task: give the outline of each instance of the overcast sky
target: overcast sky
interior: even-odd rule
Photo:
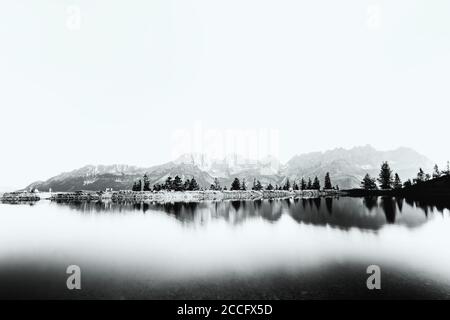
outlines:
[[[80,0],[15,0],[0,2],[0,127],[1,143],[0,188],[17,187],[89,164],[105,164],[122,163],[145,166],[170,161],[187,138],[193,140],[200,127],[202,139],[212,130],[220,136],[244,130],[260,134],[259,144],[269,143],[269,150],[284,162],[298,153],[369,144],[382,151],[406,145],[443,164],[450,157],[448,145],[450,90],[450,2],[446,0],[422,1],[372,1],[226,0],[148,0],[144,1]]]

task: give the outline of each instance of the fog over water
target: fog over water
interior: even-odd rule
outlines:
[[[372,264],[378,265],[388,274],[400,277],[418,289],[428,283],[434,291],[445,295],[450,287],[450,218],[448,209],[411,205],[406,202],[389,198],[373,199],[368,209],[367,199],[351,198],[333,199],[329,199],[184,203],[175,204],[129,203],[53,203],[42,201],[32,205],[0,204],[0,274],[5,275],[14,268],[29,267],[40,272],[49,271],[56,267],[64,275],[65,267],[72,264],[79,265],[88,278],[95,280],[110,278],[120,281],[130,280],[137,292],[144,296],[155,290],[185,290],[190,294],[197,294],[182,286],[186,281],[192,285],[238,278],[249,280],[258,277],[283,277],[294,279],[311,274],[325,278],[311,285],[329,293],[326,280],[343,267],[359,266],[354,276],[365,278],[365,268]],[[385,280],[384,288],[399,286],[395,281]],[[85,294],[96,291],[85,287]],[[266,287],[259,292],[272,293]],[[343,292],[348,293],[345,288],[346,284],[342,280]],[[393,201],[391,206],[385,206],[386,201]],[[301,285],[291,293],[300,292]]]

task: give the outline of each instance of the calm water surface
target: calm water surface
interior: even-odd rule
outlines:
[[[446,201],[417,201],[387,197],[363,198],[337,198],[185,203],[133,203],[87,202],[60,203],[41,201],[34,204],[0,204],[0,296],[4,298],[141,298],[174,299],[181,298],[236,299],[414,298],[450,298],[450,215]],[[66,290],[66,267],[73,264],[80,266],[82,273],[82,289],[77,291]],[[380,266],[382,290],[371,291],[366,288],[366,267],[373,264]]]

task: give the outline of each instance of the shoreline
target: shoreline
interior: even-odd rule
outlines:
[[[204,191],[159,191],[155,192],[151,191],[122,191],[99,193],[96,192],[92,193],[82,192],[84,193],[61,193],[51,196],[50,200],[54,201],[77,200],[95,200],[99,201],[104,200],[119,201],[144,201],[167,202],[195,202],[209,200],[248,200],[271,199],[278,199],[294,197],[316,198],[320,196],[320,192],[316,190],[300,191],[284,191],[280,190],[274,191],[256,191],[252,190],[244,191],[218,191],[206,190]]]
[[[2,196],[1,200],[5,202],[33,202],[42,200],[59,201],[101,201],[105,200],[116,201],[144,201],[167,202],[195,202],[207,200],[252,200],[273,199],[296,198],[316,198],[330,196],[339,196],[344,194],[342,192],[334,190],[326,190],[322,191],[316,190],[297,190],[293,191],[279,190],[265,190],[257,191],[253,190],[241,191],[233,191],[225,190],[221,191],[205,190],[203,191],[160,191],[156,192],[150,191],[113,191],[109,192],[95,191],[60,192],[48,193],[6,193]]]

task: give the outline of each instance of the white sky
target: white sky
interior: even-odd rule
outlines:
[[[382,150],[404,146],[411,147],[443,165],[450,155],[447,147],[450,93],[450,2],[446,0],[422,1],[404,0],[377,1],[217,0],[100,1],[96,0],[15,0],[0,2],[0,134],[1,140],[0,187],[22,187],[35,180],[43,179],[88,164],[124,163],[145,166],[166,162],[172,158],[175,131],[182,128],[189,135],[199,122],[204,128],[218,130],[267,129],[279,132],[278,155],[282,162],[299,153],[368,144]]]

